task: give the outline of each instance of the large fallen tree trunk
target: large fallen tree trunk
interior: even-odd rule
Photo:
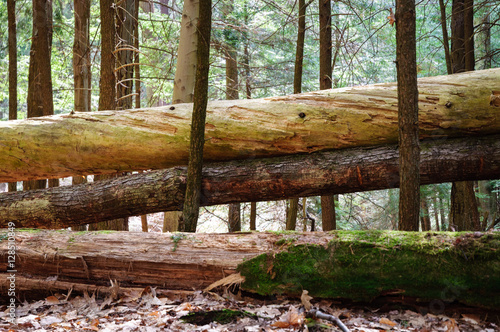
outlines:
[[[204,167],[202,185],[202,206],[245,201],[275,200],[292,197],[342,193],[399,187],[397,145],[369,148],[356,148],[302,155],[208,164]],[[186,170],[184,166],[170,169],[155,171],[75,186],[0,194],[0,226],[6,227],[9,222],[15,222],[18,227],[62,228],[127,216],[181,209],[185,190]],[[425,184],[452,181],[490,179],[500,178],[500,136],[493,135],[485,137],[462,138],[421,142],[421,183]]]
[[[242,288],[267,295],[278,293],[300,295],[304,288],[314,297],[341,297],[356,300],[371,300],[380,295],[397,293],[429,300],[440,300],[443,306],[448,301],[458,300],[464,303],[498,309],[500,298],[500,273],[498,265],[500,258],[500,233],[437,233],[391,232],[385,231],[275,234],[271,233],[202,234],[171,234],[132,232],[55,232],[27,230],[16,233],[16,274],[24,284],[53,285],[55,279],[60,283],[54,287],[78,285],[75,289],[85,290],[84,284],[99,286],[110,286],[110,279],[125,287],[155,286],[175,290],[199,290],[222,278],[239,271],[247,279]],[[10,285],[10,281],[2,277],[0,284],[3,295]],[[0,266],[3,271],[8,271],[7,255],[3,255]],[[7,252],[8,240],[0,242],[0,250]]]
[[[161,108],[69,114],[0,123],[0,183],[31,179],[59,177],[81,174],[95,174],[125,171],[158,169],[187,164],[190,119],[192,110],[192,104],[179,104]],[[395,83],[320,91],[288,96],[252,100],[218,101],[209,103],[207,111],[204,157],[206,161],[217,161],[266,157],[359,146],[372,146],[397,142],[397,92]],[[492,134],[500,132],[500,68],[452,75],[419,79],[420,134],[422,139]]]

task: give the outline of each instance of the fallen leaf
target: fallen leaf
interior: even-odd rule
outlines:
[[[45,299],[47,305],[48,304],[59,304],[60,302],[58,298],[54,296],[50,296]]]
[[[455,320],[452,318],[449,319],[449,320],[445,322],[445,325],[447,329],[446,332],[460,332],[460,331]]]
[[[273,323],[271,326],[281,328],[298,327],[303,325],[304,321],[304,315],[303,313],[299,313],[295,307],[294,306],[290,306],[288,312],[282,315],[282,316],[279,321]]]
[[[306,310],[310,310],[312,306],[311,302],[309,301],[313,299],[313,297],[309,296],[307,290],[303,290],[301,297],[301,300],[302,304]]]
[[[470,314],[462,314],[463,320],[464,320],[468,322],[476,325],[480,323],[480,317],[478,315]]]
[[[381,318],[379,322],[381,324],[389,325],[389,326],[393,327],[398,324],[386,318]]]

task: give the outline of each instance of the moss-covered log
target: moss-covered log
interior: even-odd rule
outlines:
[[[315,297],[338,297],[367,301],[379,296],[396,293],[419,298],[426,301],[437,300],[445,304],[450,300],[491,308],[498,308],[500,303],[500,234],[496,232],[484,233],[427,233],[376,231],[356,232],[337,231],[326,233],[262,233],[202,234],[123,232],[87,232],[18,230],[15,237],[16,249],[15,268],[20,290],[31,284],[38,289],[44,284],[61,290],[75,282],[75,290],[85,290],[85,285],[100,286],[110,286],[110,280],[117,281],[122,287],[135,287],[154,286],[160,289],[189,290],[203,289],[214,282],[239,270],[247,279],[242,288],[264,294],[282,293],[299,296],[305,288]],[[1,270],[9,272],[7,249],[9,242],[6,233],[3,229],[0,233]],[[4,295],[8,280],[0,279],[0,290]],[[58,280],[53,285],[49,280]]]
[[[327,194],[335,194],[397,187],[399,183],[398,168],[398,150],[396,145],[373,148],[357,148],[312,154],[208,164],[204,167],[202,185],[202,206],[245,201],[271,200]],[[16,222],[17,227],[62,228],[117,218],[182,208],[185,189],[186,171],[184,167],[144,173],[70,187],[60,187],[42,190],[0,194],[0,226],[6,227],[9,221]],[[421,143],[421,184],[463,180],[495,179],[500,177],[500,136],[493,136],[425,142]]]
[[[280,293],[300,295],[305,288],[313,297],[334,298],[346,298],[358,301],[370,301],[379,296],[398,294],[404,296],[416,297],[424,301],[430,301],[435,310],[451,302],[458,301],[465,304],[494,309],[500,308],[500,236],[499,232],[481,233],[433,233],[376,231],[356,232],[335,231],[329,234],[328,243],[308,243],[303,241],[299,235],[291,235],[284,237],[277,243],[282,245],[282,251],[264,254],[239,265],[238,270],[247,279],[242,288],[264,295]]]
[[[95,174],[157,169],[187,164],[192,104],[178,104],[161,108],[98,112],[84,112],[0,123],[0,182],[69,176],[80,174]],[[204,160],[213,161],[258,158],[360,146],[372,146],[397,142],[397,95],[395,82],[358,87],[319,91],[289,96],[250,100],[220,101],[208,103],[206,124]],[[419,79],[419,125],[421,139],[485,135],[500,132],[500,68],[452,75]]]

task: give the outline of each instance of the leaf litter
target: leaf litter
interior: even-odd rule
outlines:
[[[140,290],[132,290],[117,296],[118,292],[110,292],[107,297],[100,297],[95,294],[72,295],[70,290],[67,295],[55,294],[42,300],[25,302],[17,307],[17,325],[8,323],[8,309],[5,305],[0,308],[0,331],[101,331],[105,332],[120,331],[198,331],[203,332],[236,331],[248,332],[261,331],[341,331],[364,332],[399,331],[434,332],[469,332],[473,331],[490,332],[500,331],[498,325],[477,314],[465,313],[451,317],[402,309],[386,311],[360,306],[344,307],[340,301],[328,300],[314,301],[305,289],[300,299],[281,297],[271,299],[260,299],[234,294],[226,287],[218,294],[210,291],[180,292],[170,292],[167,297],[150,286]],[[335,319],[340,320],[343,327],[335,323]],[[120,287],[115,284],[110,287]]]

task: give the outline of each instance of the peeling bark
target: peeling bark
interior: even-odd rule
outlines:
[[[120,111],[84,112],[0,123],[0,182],[91,174],[113,173],[124,171],[158,169],[187,164],[192,104],[179,104],[166,107]],[[397,96],[395,83],[319,91],[287,96],[261,99],[212,102],[208,104],[205,137],[204,160],[208,161],[258,158],[360,146],[373,146],[397,142]],[[481,71],[419,79],[419,110],[420,138],[443,138],[500,133],[500,103],[495,102],[500,90],[500,68]]]

